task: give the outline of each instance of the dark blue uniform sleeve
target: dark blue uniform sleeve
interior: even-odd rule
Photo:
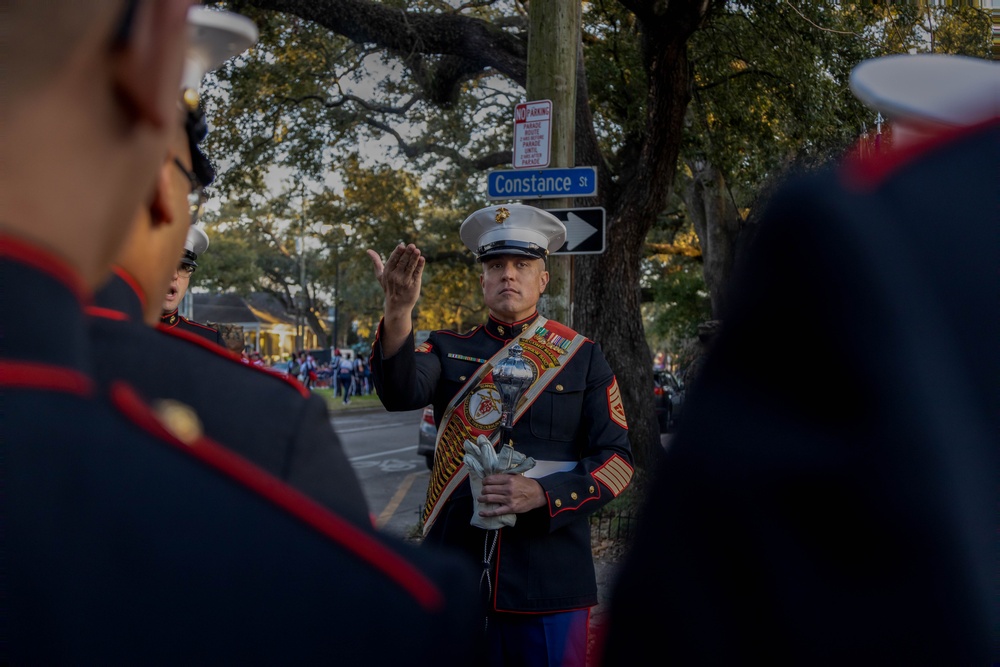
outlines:
[[[402,411],[420,409],[432,403],[441,373],[440,360],[434,352],[415,352],[412,331],[399,351],[390,357],[384,357],[381,341],[383,323],[380,321],[370,362],[375,388],[383,405],[390,411]],[[433,343],[429,343],[425,348],[433,348]]]
[[[599,346],[588,342],[567,367],[569,379],[577,365],[585,365],[581,369],[585,382],[575,439],[580,458],[578,463],[572,470],[550,474],[538,479],[546,494],[550,530],[556,530],[584,516],[594,513],[620,494],[630,483],[633,473],[633,460],[617,381]],[[574,419],[572,410],[562,411],[557,402],[551,418],[565,422]],[[585,354],[590,358],[579,358]]]

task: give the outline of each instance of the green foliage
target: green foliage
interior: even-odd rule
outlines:
[[[690,111],[691,120],[682,150],[687,159],[705,159],[722,172],[737,198],[737,207],[750,206],[760,185],[795,161],[821,161],[843,150],[856,138],[865,121],[875,119],[850,93],[847,84],[851,69],[861,60],[876,54],[875,46],[865,35],[865,15],[824,0],[814,0],[792,4],[752,0],[744,3],[730,3],[690,40],[696,87]]]
[[[483,322],[487,313],[478,279],[479,273],[478,268],[452,262],[443,262],[430,265],[425,274],[425,286],[417,311],[418,315],[417,328],[433,330],[438,329],[448,329],[464,332]]]
[[[780,4],[764,0],[730,2],[689,41],[696,82],[690,122],[682,150],[687,159],[704,158],[723,172],[740,208],[752,206],[762,186],[794,163],[800,166],[820,163],[841,154],[869,127],[874,127],[876,115],[849,92],[849,73],[862,59],[913,50],[985,55],[989,47],[989,17],[986,11],[967,7],[921,7],[915,4],[868,3],[853,5],[824,0]]]
[[[194,286],[213,291],[234,291],[244,296],[255,290],[260,285],[263,275],[258,265],[258,240],[240,227],[225,230],[214,227],[209,230],[211,240],[209,251],[199,257],[199,268],[193,276]]]
[[[982,8],[963,6],[946,6],[927,12],[926,26],[933,35],[933,52],[963,55],[982,58],[990,58],[992,53],[991,45],[992,23],[990,13]]]
[[[648,86],[640,52],[640,37],[635,17],[621,4],[613,0],[598,0],[584,5],[583,19],[585,64],[587,69],[591,106],[601,143],[602,152],[606,155],[615,155],[626,142],[641,135],[644,129],[646,100]]]
[[[697,336],[697,324],[711,318],[711,305],[706,291],[700,263],[694,258],[671,256],[666,263],[660,264],[659,275],[652,282],[653,301],[644,307],[647,337],[654,349],[678,350],[691,338]]]

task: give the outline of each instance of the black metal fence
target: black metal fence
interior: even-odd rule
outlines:
[[[630,508],[621,509],[615,508],[611,510],[607,508],[592,515],[590,519],[592,536],[592,540],[610,540],[616,542],[627,543],[633,535],[637,522],[637,510]]]

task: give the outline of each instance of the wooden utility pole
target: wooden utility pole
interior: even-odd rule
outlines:
[[[526,92],[528,101],[549,99],[552,103],[551,150],[550,167],[574,167],[577,48],[580,37],[582,3],[578,0],[531,0],[529,7],[529,35]],[[572,326],[572,256],[552,256],[547,260],[550,283],[539,305],[540,312],[546,317]],[[543,208],[568,208],[574,205],[574,199],[543,199],[524,202]]]

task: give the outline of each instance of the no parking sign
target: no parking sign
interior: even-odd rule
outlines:
[[[552,103],[549,99],[516,104],[514,114],[514,142],[512,166],[516,169],[527,168],[543,168],[548,166],[550,162],[551,127],[552,117]]]

